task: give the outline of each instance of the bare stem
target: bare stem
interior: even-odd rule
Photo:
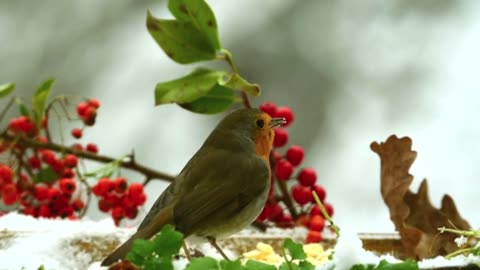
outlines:
[[[14,142],[17,144],[26,148],[45,149],[52,150],[58,152],[69,153],[77,155],[78,157],[103,163],[110,163],[116,161],[117,159],[108,156],[100,155],[84,151],[80,151],[63,145],[57,144],[50,142],[44,143],[31,139],[27,138],[23,136],[14,136],[4,133],[5,134],[0,134],[0,138],[7,142]],[[175,179],[175,176],[165,173],[157,171],[143,165],[139,164],[133,159],[130,159],[119,162],[119,166],[123,168],[129,169],[140,173],[144,175],[147,179],[156,179],[163,180],[171,182]]]
[[[292,216],[293,219],[296,219],[298,216],[298,214],[293,203],[293,201],[291,197],[285,182],[277,179],[277,183],[279,187],[282,194],[281,198],[287,207],[287,208]],[[271,168],[275,168],[276,162],[273,156],[273,150],[270,154],[270,164]]]
[[[233,57],[231,53],[227,50],[223,49],[225,50],[222,50],[223,54],[218,58],[225,60],[231,68],[233,73],[239,74],[238,73],[238,69],[233,59]],[[241,95],[243,103],[246,108],[252,108],[252,107],[247,94],[243,91],[241,91]]]

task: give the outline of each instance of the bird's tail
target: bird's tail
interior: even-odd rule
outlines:
[[[107,257],[103,261],[100,266],[108,266],[116,262],[121,259],[124,259],[128,253],[131,249],[135,240],[140,239],[149,239],[155,235],[165,224],[172,224],[172,207],[166,207],[158,212],[147,225],[142,228],[135,233],[130,238]]]
[[[130,238],[107,257],[105,258],[101,264],[101,266],[108,266],[118,261],[119,260],[124,259],[128,253],[131,249],[135,240],[148,238],[150,237],[143,236],[144,232],[145,231],[138,231]]]

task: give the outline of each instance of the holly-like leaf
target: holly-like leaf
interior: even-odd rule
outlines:
[[[179,105],[183,108],[189,110],[193,112],[205,114],[214,114],[222,112],[226,110],[235,102],[236,98],[234,91],[231,89],[223,87],[217,84],[212,88],[208,94],[190,103],[186,103]]]
[[[208,257],[204,257],[200,258],[196,258],[191,261],[186,267],[185,270],[220,270],[219,264],[218,263],[214,258]]]
[[[296,264],[292,262],[284,262],[279,266],[279,270],[300,270],[299,266]]]
[[[221,47],[218,35],[218,29],[216,20],[215,16],[213,12],[207,3],[203,0],[170,0],[168,4],[168,8],[176,18],[180,21],[192,22],[193,25],[202,33],[206,36],[210,44],[214,49],[219,50]]]
[[[247,268],[246,267],[242,265],[241,261],[238,259],[234,261],[230,261],[224,260],[220,261],[220,265],[222,270],[247,270]],[[250,270],[249,268],[248,270]]]
[[[191,21],[168,20],[155,18],[148,10],[146,24],[149,32],[153,38],[166,54],[173,60],[181,64],[185,64],[214,59],[216,58],[216,48],[212,46],[206,35],[200,31],[195,26]]]
[[[143,262],[142,268],[140,269],[147,270],[159,270],[157,269],[166,270],[174,270],[174,269],[171,258],[159,257],[152,257]]]
[[[248,270],[276,270],[277,268],[275,266],[257,261],[255,260],[248,260],[245,265],[246,266]]]
[[[149,257],[152,253],[154,249],[154,245],[152,241],[141,239],[136,239],[133,244],[133,246],[129,253],[127,254],[126,258],[130,261],[137,265],[142,265],[147,257]]]
[[[53,169],[50,167],[46,167],[41,169],[40,169],[38,173],[34,176],[33,181],[37,183],[52,183],[56,180],[58,179],[59,175],[55,173]]]
[[[245,92],[251,95],[255,96],[259,96],[261,93],[261,89],[259,85],[250,83],[236,73],[233,73],[229,75],[229,76],[225,81],[221,81],[220,84],[223,86],[233,89],[237,89]]]
[[[42,120],[43,115],[45,108],[46,102],[47,100],[52,87],[55,82],[55,80],[53,79],[49,79],[42,83],[37,89],[32,99],[32,108],[34,115],[34,119],[38,127],[39,125],[40,127]]]
[[[299,262],[299,268],[302,270],[314,270],[316,268],[315,265],[314,265],[308,261],[304,260],[303,260]]]
[[[225,76],[227,72],[201,68],[185,76],[175,80],[159,83],[157,85],[155,91],[155,105],[171,103],[177,103],[179,104],[190,103],[208,94],[221,78]]]
[[[170,258],[174,255],[178,253],[183,243],[183,234],[175,230],[172,225],[166,224],[162,229],[160,233],[156,235],[153,241],[154,247],[154,251],[159,257],[163,257]]]
[[[7,84],[0,85],[0,98],[6,97],[8,95],[15,89],[15,84],[13,83],[5,83]]]
[[[17,103],[19,110],[20,114],[27,117],[30,117],[30,113],[28,109],[24,103],[22,99],[18,98],[16,98],[15,101]]]
[[[286,239],[284,242],[283,247],[288,250],[292,259],[297,259],[302,260],[306,259],[306,255],[303,249],[303,248],[302,244],[298,243],[296,243],[291,239]]]

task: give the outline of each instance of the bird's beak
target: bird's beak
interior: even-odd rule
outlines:
[[[282,125],[286,124],[286,119],[284,118],[272,118],[270,122],[270,127],[274,128],[277,127],[282,126]]]

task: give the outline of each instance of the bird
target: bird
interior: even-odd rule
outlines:
[[[273,145],[274,135],[274,128],[284,125],[287,121],[283,118],[273,118],[266,113],[256,108],[247,108],[233,111],[222,119],[213,130],[199,149],[192,157],[171,184],[162,192],[132,236],[102,261],[101,266],[108,266],[126,257],[136,239],[150,239],[168,223],[185,236],[197,239],[207,240],[227,260],[229,259],[216,243],[216,239],[223,239],[237,232],[250,225],[260,214],[266,202],[271,185],[270,154]],[[188,257],[188,250],[184,243],[184,248]]]

